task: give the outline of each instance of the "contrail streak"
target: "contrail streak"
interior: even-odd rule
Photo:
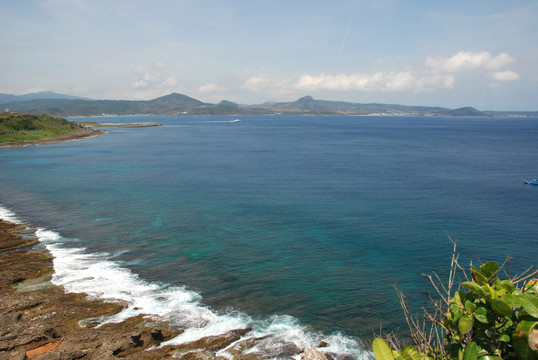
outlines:
[[[357,6],[357,2],[359,1],[355,1],[354,6],[350,14],[345,34],[342,42],[340,48],[338,58],[338,63],[340,62],[343,51],[349,34],[353,18],[353,15]]]

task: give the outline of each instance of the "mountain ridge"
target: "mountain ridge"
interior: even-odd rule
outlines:
[[[538,112],[526,111],[480,111],[473,107],[464,107],[453,109],[438,107],[375,103],[361,103],[326,100],[316,100],[311,95],[304,96],[294,101],[284,102],[269,102],[252,105],[240,105],[231,101],[223,100],[218,104],[206,103],[183,94],[173,93],[150,100],[97,100],[47,92],[21,95],[0,94],[0,102],[4,111],[15,112],[22,112],[30,114],[45,114],[64,117],[73,116],[126,115],[274,115],[374,115],[399,116],[538,116]]]
[[[40,99],[67,99],[94,100],[90,98],[68,95],[47,91],[40,92],[36,92],[20,95],[6,94],[0,93],[0,104],[12,102],[24,101]]]

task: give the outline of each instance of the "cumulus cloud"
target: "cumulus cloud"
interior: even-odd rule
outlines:
[[[244,82],[243,87],[245,89],[251,91],[256,91],[254,92],[265,90],[272,85],[271,81],[266,75],[262,74],[250,77]]]
[[[215,83],[209,83],[204,85],[203,85],[198,88],[198,92],[222,92],[228,89],[225,88],[225,87]]]
[[[491,73],[490,76],[494,79],[500,81],[514,81],[519,79],[520,75],[510,70],[506,70],[508,71],[503,71]]]
[[[307,74],[301,75],[293,86],[298,89],[347,91],[351,90],[372,91],[382,91],[386,92],[411,90],[416,91],[425,91],[437,88],[452,88],[454,85],[454,77],[451,75],[428,75],[415,71],[408,70],[400,72],[379,72],[371,74],[340,74],[335,76],[331,75],[323,75],[315,76]]]
[[[515,61],[515,59],[506,53],[502,53],[494,57],[489,52],[484,51],[475,53],[467,52],[460,52],[448,58],[438,57],[430,57],[426,59],[425,65],[434,73],[457,74],[467,72],[484,73],[495,80],[500,81],[514,81],[519,79],[520,75],[511,70],[498,71],[503,67]]]
[[[132,84],[133,88],[137,89],[139,88],[143,88],[147,86],[148,85],[146,81],[142,80],[137,80],[139,81],[136,81]]]
[[[163,61],[158,61],[152,64],[141,65],[132,70],[132,72],[136,78],[131,82],[128,92],[130,93],[129,97],[144,99],[152,98],[176,91],[178,81],[176,77],[170,74],[170,70],[171,66],[167,63]]]
[[[141,79],[137,80],[132,83],[132,87],[136,89],[151,88],[173,88],[177,83],[177,79],[174,77],[161,78],[156,76],[145,76]]]
[[[321,75],[315,76],[308,74],[302,74],[293,86],[299,89],[318,89],[344,91],[351,90],[376,91],[392,91],[405,90],[410,88],[415,80],[415,75],[409,71],[395,73],[387,73],[379,72],[371,74],[357,74]]]
[[[462,51],[448,58],[438,57],[428,57],[426,60],[425,65],[435,71],[442,73],[457,73],[467,71],[483,70],[488,71],[496,70],[506,65],[515,61],[516,60],[504,52],[494,58],[490,53],[485,51],[472,53]]]
[[[177,81],[175,77],[169,77],[160,82],[160,86],[165,87],[173,87],[177,85]]]
[[[357,90],[362,91],[377,91],[386,92],[409,91],[419,92],[440,89],[450,89],[456,86],[457,76],[462,73],[471,72],[485,74],[498,81],[511,81],[519,79],[519,75],[511,70],[502,70],[500,69],[516,60],[507,54],[502,53],[496,57],[487,52],[460,52],[450,57],[429,57],[425,60],[424,69],[409,69],[397,72],[391,71],[382,71],[373,73],[329,74],[311,74],[305,73],[296,75],[290,78],[274,80],[263,74],[251,76],[244,82],[243,87],[248,90],[257,92],[271,90],[275,92],[279,89],[289,88],[301,91],[305,90],[314,91],[318,90],[341,91]]]

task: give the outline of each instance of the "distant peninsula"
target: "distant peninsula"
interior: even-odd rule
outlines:
[[[21,146],[77,140],[87,137],[99,135],[105,132],[96,128],[119,127],[126,128],[136,128],[143,127],[162,126],[159,122],[120,123],[76,122],[48,115],[20,114],[16,113],[5,113],[0,115],[0,147]]]
[[[68,120],[47,115],[17,114],[5,113],[0,115],[0,147],[21,146],[41,144],[77,140],[87,137],[99,135],[105,133],[101,130],[97,130],[89,126],[83,126],[77,123],[68,121]]]
[[[127,128],[134,128],[147,127],[162,126],[162,124],[155,122],[148,122],[126,123],[111,123],[91,122],[80,122],[79,124],[84,127],[88,127],[92,128],[97,127],[104,127]]]
[[[224,100],[216,104],[206,103],[186,95],[174,93],[151,100],[143,101],[117,100],[96,100],[46,92],[16,96],[8,94],[0,94],[0,108],[5,112],[12,112],[32,114],[45,114],[64,117],[75,116],[110,116],[141,115],[331,115],[398,116],[526,116],[538,116],[538,111],[480,111],[472,107],[464,107],[456,109],[451,109],[442,107],[412,106],[393,104],[345,102],[314,99],[310,96],[305,96],[295,101],[289,102],[278,102],[253,105],[244,105]]]

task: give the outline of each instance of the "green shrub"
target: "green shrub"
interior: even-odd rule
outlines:
[[[398,349],[399,345],[392,340],[393,350],[383,338],[375,338],[372,344],[372,348],[377,359],[382,360],[402,359],[406,360],[435,359],[479,360],[503,359],[538,360],[538,279],[531,279],[538,271],[532,272],[533,266],[522,275],[511,280],[509,276],[502,280],[498,275],[502,268],[494,261],[484,263],[478,269],[471,264],[469,277],[466,271],[457,264],[457,256],[454,255],[451,270],[446,284],[440,284],[441,276],[427,276],[440,297],[436,301],[431,297],[434,313],[423,308],[429,327],[419,320],[411,318],[404,295],[398,293],[412,336],[414,346],[408,345]],[[457,290],[452,293],[456,270],[461,270],[466,280],[460,283]]]

